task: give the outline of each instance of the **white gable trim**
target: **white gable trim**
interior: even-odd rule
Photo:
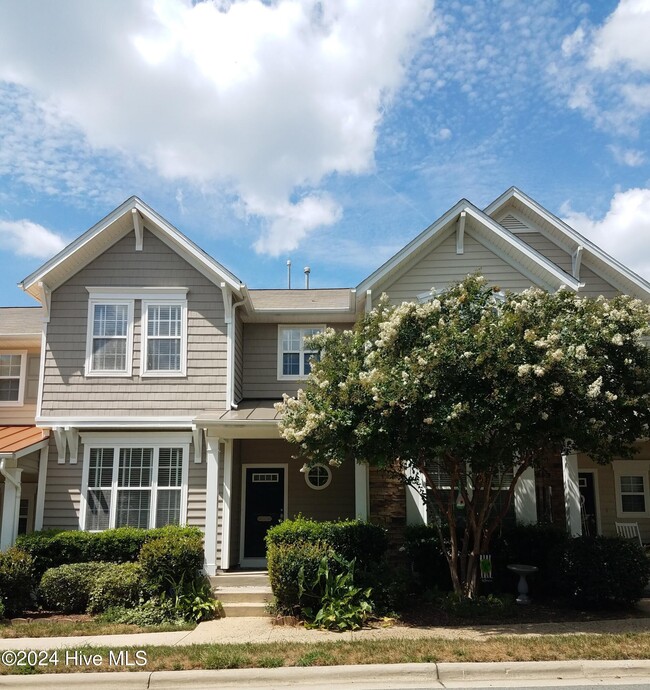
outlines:
[[[46,281],[49,273],[61,266],[79,251],[87,247],[92,241],[127,214],[130,220],[129,229],[134,229],[136,236],[136,248],[138,244],[138,226],[141,222],[158,237],[198,270],[218,285],[225,281],[237,294],[241,294],[241,283],[232,273],[204,252],[173,226],[137,197],[131,197],[122,204],[22,281],[19,286],[37,299],[41,297],[38,287],[39,282]],[[89,250],[90,259],[86,260],[86,265],[96,256]],[[75,266],[74,272],[79,271],[79,266]],[[132,222],[137,217],[139,221]]]
[[[578,292],[581,285],[575,278],[558,267],[552,262],[466,200],[464,198],[361,283],[357,287],[357,295],[363,295],[368,290],[374,290],[391,275],[404,272],[409,264],[416,260],[423,251],[429,252],[450,233],[456,230],[455,220],[460,222],[461,214],[465,214],[464,232],[470,232],[476,239],[480,237],[490,244],[489,249],[499,256],[535,283],[545,286],[550,290],[555,290],[563,285]],[[499,248],[499,242],[513,249],[515,256]],[[471,229],[466,225],[469,217],[475,221]]]
[[[625,281],[632,284],[647,296],[650,295],[650,283],[609,255],[596,245],[544,208],[537,202],[515,187],[511,187],[484,209],[484,213],[490,216],[497,213],[511,200],[515,199],[527,207],[542,219],[554,227],[569,240],[572,253],[579,246],[583,247],[582,264],[587,265],[584,259],[591,255],[594,259],[603,263],[607,271],[597,268],[591,261],[589,267],[602,278],[624,292],[629,292],[623,287]],[[623,281],[615,279],[617,275],[622,277]]]

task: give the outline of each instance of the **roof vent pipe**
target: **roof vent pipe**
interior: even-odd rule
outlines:
[[[310,267],[306,266],[304,269],[305,279],[305,289],[309,289],[309,281],[310,271]]]
[[[288,289],[291,289],[291,261],[289,258],[286,263],[287,267],[287,275]]]

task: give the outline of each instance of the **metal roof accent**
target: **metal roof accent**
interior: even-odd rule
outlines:
[[[23,451],[29,452],[30,447],[40,445],[49,438],[49,432],[31,425],[27,426],[0,426],[0,455],[26,454]]]

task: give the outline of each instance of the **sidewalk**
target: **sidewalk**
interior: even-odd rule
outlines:
[[[353,632],[339,633],[316,630],[308,630],[301,626],[294,627],[273,625],[270,617],[250,618],[226,617],[218,620],[201,623],[192,631],[95,636],[83,636],[62,638],[26,638],[0,639],[0,650],[15,649],[40,649],[75,648],[83,646],[100,646],[118,648],[169,645],[260,643],[279,642],[312,643],[331,641],[434,638],[481,640],[504,635],[526,636],[537,635],[644,632],[650,632],[650,618],[637,618],[583,622],[572,622],[465,627],[461,628],[429,627],[408,627],[398,626],[365,629]]]

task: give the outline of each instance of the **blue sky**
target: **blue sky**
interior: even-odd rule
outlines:
[[[15,284],[131,195],[136,194],[253,288],[286,286],[286,258],[292,258],[295,281],[302,285],[302,266],[311,266],[311,287],[354,286],[463,196],[482,207],[514,184],[645,277],[650,279],[650,0],[478,0],[471,2],[416,0],[299,1],[59,0],[55,3],[23,0],[0,3],[0,305],[35,304]]]

